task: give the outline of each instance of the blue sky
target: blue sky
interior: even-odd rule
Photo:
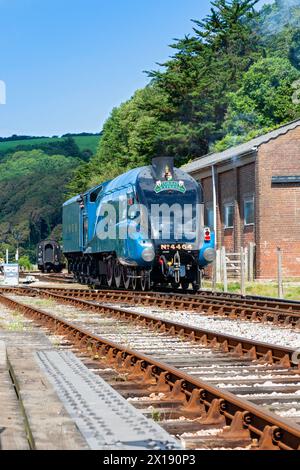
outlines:
[[[58,135],[68,132],[99,131],[112,108],[129,98],[137,88],[143,87],[149,80],[143,71],[156,68],[155,62],[164,62],[172,52],[168,47],[173,38],[179,38],[192,31],[191,19],[200,19],[209,12],[210,4],[209,0],[0,0],[0,80],[5,81],[7,89],[7,103],[0,106],[0,137],[13,134],[44,135]]]

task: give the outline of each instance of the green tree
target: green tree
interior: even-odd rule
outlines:
[[[65,199],[65,188],[71,179],[75,168],[79,165],[80,161],[72,157],[57,155],[50,156],[39,150],[16,152],[0,162],[0,243],[1,247],[5,245],[14,252],[18,243],[20,247],[20,255],[30,255],[32,262],[36,257],[36,244],[42,239],[47,238],[54,229],[61,224],[61,207]]]
[[[222,127],[228,104],[228,93],[237,90],[244,73],[255,62],[263,56],[263,50],[259,43],[259,38],[255,33],[252,26],[257,16],[253,6],[258,2],[249,0],[219,0],[212,3],[211,13],[203,21],[195,21],[194,38],[186,37],[172,45],[176,52],[172,59],[163,65],[165,70],[157,72],[151,72],[150,75],[169,96],[174,109],[171,119],[175,136],[173,140],[173,147],[169,146],[170,153],[176,155],[180,152],[181,156],[185,158],[198,157],[208,152],[210,143],[221,137],[223,132]]]
[[[99,183],[109,180],[132,168],[150,163],[151,157],[160,153],[161,140],[168,127],[168,123],[164,119],[170,109],[167,97],[157,86],[151,85],[141,90],[138,90],[130,100],[113,109],[111,115],[104,125],[102,138],[95,156],[88,164],[79,166],[74,178],[69,186],[69,194],[73,195]]]
[[[267,4],[263,6],[257,19],[253,27],[260,39],[261,46],[265,49],[266,56],[274,56],[284,58],[289,58],[294,66],[299,68],[299,40],[300,18],[300,0],[276,0],[271,4]]]
[[[230,103],[227,117],[225,121],[224,128],[226,132],[226,136],[214,148],[220,150],[249,139],[255,136],[284,123],[296,119],[300,114],[300,106],[293,103],[292,97],[294,92],[292,85],[296,80],[300,79],[300,72],[292,66],[287,59],[272,57],[271,58],[263,59],[255,64],[245,73],[239,90],[235,93],[229,94]]]

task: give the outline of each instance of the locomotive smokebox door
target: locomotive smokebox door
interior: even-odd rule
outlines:
[[[169,181],[173,179],[174,175],[174,158],[172,157],[156,157],[152,159],[152,172],[153,176],[156,181],[165,180]]]

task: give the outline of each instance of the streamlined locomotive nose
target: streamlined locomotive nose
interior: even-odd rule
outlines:
[[[213,240],[198,235],[200,230],[203,234],[202,198],[201,185],[182,170],[174,167],[174,157],[154,157],[151,165],[131,170],[86,192],[67,201],[63,207],[63,222],[64,250],[69,262],[69,270],[79,282],[92,285],[104,285],[137,289],[148,290],[151,286],[180,285],[185,289],[191,284],[196,291],[201,284],[201,269],[208,264],[213,257]],[[108,204],[112,210],[109,216],[105,213]],[[189,209],[188,218],[185,210]]]

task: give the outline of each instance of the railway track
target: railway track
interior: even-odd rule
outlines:
[[[135,321],[140,322],[144,325],[159,331],[163,333],[167,332],[191,340],[199,341],[204,345],[218,348],[221,347],[224,352],[232,352],[236,354],[247,355],[251,359],[261,359],[270,363],[279,363],[280,365],[291,366],[294,349],[286,347],[280,347],[256,341],[247,340],[226,334],[221,334],[191,325],[187,325],[164,318],[162,312],[155,316],[130,309],[126,309],[118,307],[114,307],[108,304],[71,297],[47,290],[30,288],[20,291],[24,295],[51,298],[59,302],[93,312],[93,318],[95,314],[116,316],[130,322]],[[11,294],[16,291],[10,290]]]
[[[190,293],[188,291],[165,289],[162,291],[147,292],[147,294],[163,294],[163,293],[171,295],[188,296],[192,298],[198,298],[196,297],[218,300],[222,302],[228,302],[228,300],[239,305],[246,305],[259,308],[286,310],[287,312],[300,313],[300,301],[295,301],[283,299],[251,295],[243,296],[235,293],[205,290],[200,290],[196,293]],[[34,272],[32,273],[28,273],[45,280],[70,283],[74,281],[72,274],[60,273],[55,273],[43,274],[39,272]],[[99,288],[96,292],[110,291],[110,288]],[[126,291],[119,289],[114,289],[113,292],[135,292],[133,291]],[[88,290],[88,288],[83,286],[83,290]],[[145,293],[145,292],[136,292],[140,294]]]
[[[267,302],[250,300],[243,298],[232,299],[229,297],[221,298],[217,295],[212,295],[205,292],[201,292],[197,295],[177,294],[150,292],[142,292],[115,290],[102,290],[94,291],[86,289],[48,288],[43,288],[45,291],[59,294],[66,297],[79,298],[92,301],[111,302],[122,303],[136,305],[156,306],[162,308],[191,311],[198,313],[200,312],[209,315],[222,316],[230,318],[238,318],[242,320],[265,322],[270,322],[276,325],[300,329],[300,303],[293,304],[293,310],[288,302],[283,309],[278,302],[268,304]]]
[[[53,282],[61,284],[69,284],[74,283],[73,276],[68,274],[62,273],[42,273],[40,271],[36,272],[29,272],[21,273],[21,279],[25,276],[33,276],[37,279],[42,282],[44,281],[49,282]]]
[[[1,295],[0,300],[6,305],[34,318],[47,326],[54,326],[57,332],[65,335],[86,351],[105,360],[109,364],[126,373],[128,378],[143,385],[141,392],[146,395],[145,382],[150,386],[148,392],[165,393],[164,398],[158,402],[152,399],[137,401],[138,405],[144,407],[146,403],[155,404],[165,413],[166,407],[169,414],[196,418],[197,422],[188,423],[193,430],[198,425],[203,432],[212,426],[217,432],[212,440],[219,441],[231,439],[245,443],[254,438],[260,441],[259,448],[297,449],[300,444],[300,404],[296,411],[291,411],[291,405],[297,398],[300,378],[298,369],[291,367],[292,350],[246,341],[242,339],[203,331],[122,309],[98,305],[94,302],[66,297],[45,291],[39,291],[39,295],[55,298],[57,302],[64,302],[76,307],[76,313],[71,314],[72,323],[66,314],[57,316]],[[288,421],[267,410],[274,412],[295,415],[299,417]],[[88,318],[78,307],[93,311],[93,316]],[[163,424],[168,428],[174,429],[174,424],[167,421]],[[196,445],[197,437],[192,437],[192,445]],[[124,391],[128,385],[118,385]],[[225,424],[230,425],[223,434]],[[26,300],[33,304],[34,299]]]
[[[200,290],[196,295],[206,296],[209,297],[213,296],[225,300],[230,300],[245,301],[253,303],[253,305],[264,306],[269,307],[280,308],[292,311],[300,311],[300,301],[275,298],[251,295],[242,296],[242,295],[234,293],[204,290]]]
[[[262,318],[263,325],[259,326],[258,322],[236,322],[236,315],[227,315],[227,319],[217,316],[212,316],[196,309],[188,308],[184,312],[182,304],[175,300],[176,309],[169,308],[175,303],[167,301],[167,306],[164,295],[162,303],[159,298],[157,302],[151,294],[114,291],[93,292],[88,290],[77,289],[49,288],[38,289],[34,288],[24,288],[17,291],[26,295],[41,295],[54,298],[59,298],[61,302],[67,302],[82,308],[94,310],[97,304],[106,305],[106,312],[110,311],[108,306],[125,307],[130,309],[129,319],[134,315],[145,319],[150,313],[149,324],[153,319],[153,312],[160,320],[164,320],[167,329],[171,329],[174,323],[184,324],[188,331],[187,335],[196,335],[198,340],[202,339],[208,343],[226,344],[222,333],[228,331],[234,339],[229,344],[230,351],[238,345],[236,338],[243,338],[243,342],[239,344],[239,349],[246,337],[249,345],[245,350],[245,354],[250,354],[250,349],[254,359],[258,353],[260,358],[267,354],[272,362],[272,351],[268,349],[255,348],[258,341],[250,341],[260,339],[260,342],[278,344],[291,352],[282,356],[278,359],[292,364],[292,352],[300,349],[299,333],[296,328],[286,330],[291,325],[282,323],[277,326]],[[286,334],[282,335],[281,327],[285,328]],[[299,362],[299,356],[295,353],[295,360]],[[174,329],[178,331],[182,330],[179,326]],[[6,293],[15,289],[5,289]],[[121,312],[123,316],[128,314]],[[141,313],[146,314],[141,317]]]

